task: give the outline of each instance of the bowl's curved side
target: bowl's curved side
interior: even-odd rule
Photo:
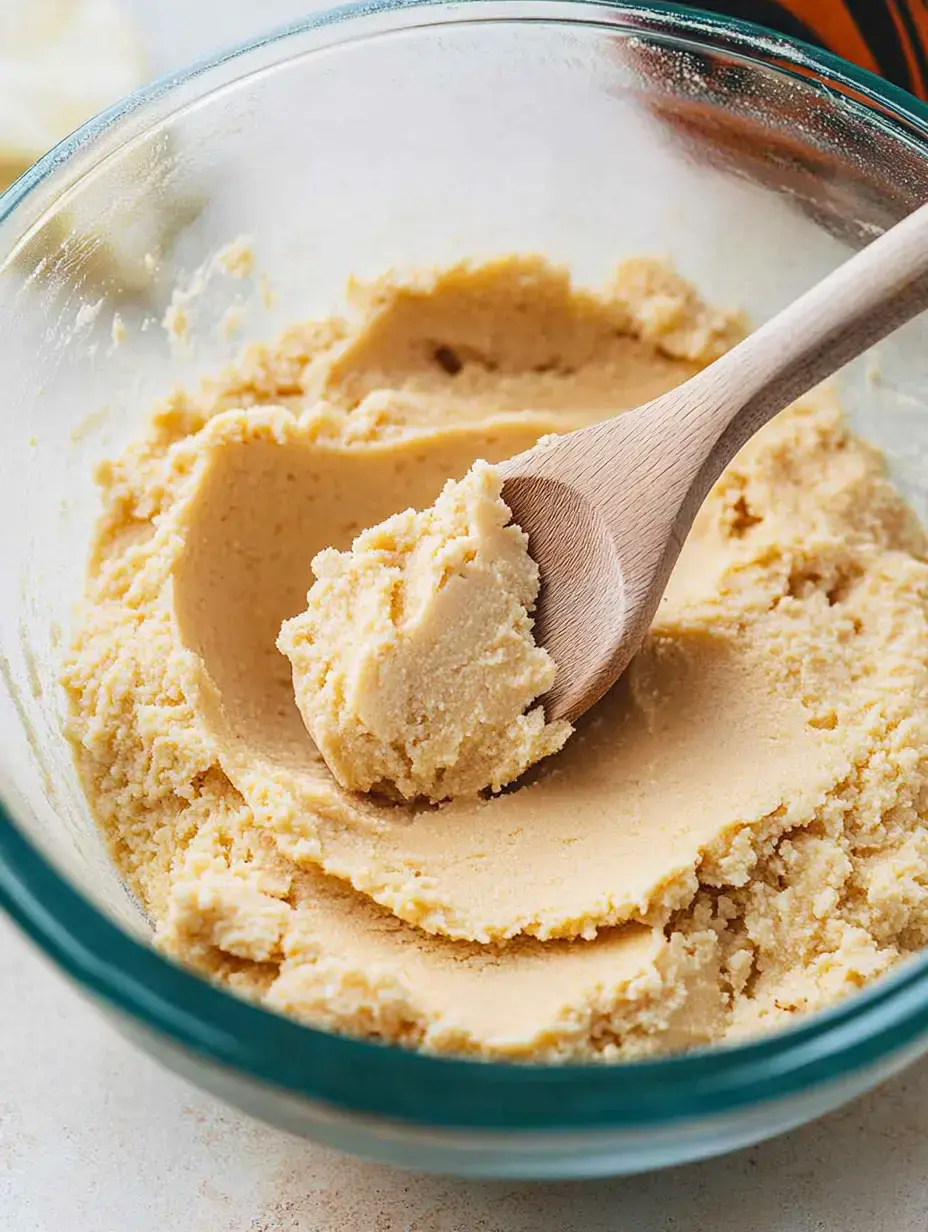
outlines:
[[[866,1088],[928,1048],[928,958],[919,958],[848,1002],[776,1035],[744,1045],[611,1068],[511,1066],[439,1059],[315,1031],[246,1003],[182,970],[111,922],[25,836],[16,784],[18,749],[0,757],[0,903],[62,970],[112,1013],[122,1029],[171,1067],[232,1102],[289,1129],[392,1162],[479,1175],[590,1175],[639,1170],[727,1150],[798,1124]],[[0,276],[64,193],[78,192],[89,168],[114,157],[176,114],[231,89],[233,83],[260,81],[278,63],[390,34],[464,26],[486,31],[501,22],[593,31],[639,53],[649,46],[672,46],[718,64],[763,64],[767,72],[816,90],[835,116],[884,125],[898,143],[911,145],[928,181],[928,107],[833,57],[751,27],[662,5],[569,3],[562,0],[468,0],[457,5],[408,0],[340,7],[162,80],[92,122],[51,152],[0,199]],[[688,110],[686,125],[706,125],[706,114]],[[4,699],[15,710],[12,685]]]

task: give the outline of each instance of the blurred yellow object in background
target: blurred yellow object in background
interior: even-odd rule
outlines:
[[[133,24],[117,0],[0,0],[0,192],[28,168],[34,161],[84,121],[141,84],[148,77],[143,49]]]

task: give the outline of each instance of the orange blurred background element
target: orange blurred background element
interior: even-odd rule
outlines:
[[[928,0],[703,0],[691,7],[750,20],[831,50],[865,68],[881,75],[924,99],[928,99]]]

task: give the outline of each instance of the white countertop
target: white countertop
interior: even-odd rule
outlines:
[[[127,1045],[0,917],[0,1232],[925,1232],[928,1227],[928,1061],[839,1114],[776,1141],[712,1162],[611,1182],[533,1186],[470,1183],[414,1176],[354,1161],[269,1130],[188,1087]],[[153,69],[161,71],[300,15],[312,0],[130,0],[147,35]]]
[[[187,1086],[128,1045],[0,917],[0,1227],[3,1232],[924,1232],[928,1226],[928,1063],[921,1064],[879,1091],[816,1124],[769,1143],[706,1163],[615,1181],[536,1186],[455,1181],[412,1175],[355,1161],[263,1127]]]

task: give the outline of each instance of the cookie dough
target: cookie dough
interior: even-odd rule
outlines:
[[[565,722],[546,723],[543,707],[530,705],[553,686],[557,669],[548,652],[534,643],[530,614],[540,587],[539,569],[528,552],[528,536],[515,525],[501,496],[503,479],[488,464],[480,462],[460,481],[448,481],[435,504],[420,512],[409,509],[362,533],[345,553],[329,547],[311,562],[316,581],[307,596],[307,611],[283,623],[276,645],[292,661],[295,698],[308,731],[337,782],[352,791],[392,791],[409,800],[424,796],[434,801],[473,795],[490,786],[495,792],[563,745],[572,728]]]
[[[276,648],[281,629],[299,630],[319,551],[346,552],[362,531],[406,509],[424,510],[480,458],[497,463],[548,433],[578,427],[658,395],[728,348],[744,328],[738,318],[710,310],[679,277],[654,262],[628,262],[602,294],[573,288],[566,274],[535,259],[509,259],[353,289],[353,316],[298,327],[193,392],[177,392],[157,411],[145,437],[99,473],[104,510],[90,562],[86,608],[65,669],[70,733],[90,805],[167,953],[246,996],[314,1024],[436,1051],[488,1057],[610,1060],[665,1052],[771,1028],[850,992],[928,942],[928,838],[922,821],[928,789],[928,572],[925,535],[885,476],[881,457],[850,433],[832,396],[821,391],[774,420],[733,461],[699,514],[647,643],[625,676],[561,748],[500,795],[460,795],[439,805],[347,791],[330,773],[299,715],[290,660]]]

